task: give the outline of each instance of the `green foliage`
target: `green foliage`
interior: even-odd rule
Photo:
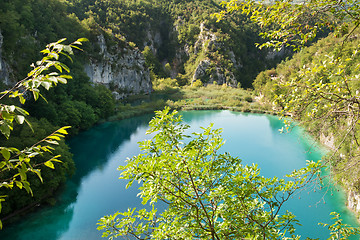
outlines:
[[[198,79],[199,80],[194,81],[191,86],[194,88],[198,88],[203,86],[203,85],[202,81]]]
[[[67,133],[68,127],[62,127],[51,134],[42,138],[34,142],[20,150],[14,146],[4,146],[0,147],[0,151],[2,156],[0,163],[0,188],[12,189],[16,187],[20,189],[25,189],[28,193],[33,194],[28,177],[28,173],[36,174],[41,181],[43,180],[39,166],[43,165],[54,170],[54,163],[61,162],[59,159],[60,155],[53,155],[46,159],[41,159],[43,161],[33,160],[48,153],[52,154],[55,149],[52,145],[58,145],[61,140]],[[26,99],[25,97],[27,93],[32,93],[35,101],[42,96],[40,92],[40,86],[48,90],[59,83],[66,83],[70,76],[62,73],[69,72],[69,68],[59,60],[61,54],[71,59],[69,55],[73,54],[73,48],[78,48],[87,39],[80,39],[68,45],[63,44],[65,38],[54,43],[48,44],[42,52],[44,56],[41,60],[32,65],[32,71],[28,73],[27,77],[15,84],[12,88],[1,93],[0,100],[3,101],[7,98],[18,99],[21,104],[25,103]],[[30,123],[26,119],[28,112],[18,106],[1,103],[0,114],[1,115],[0,128],[1,132],[6,139],[9,139],[11,132],[14,128],[14,123],[21,125],[26,123],[31,127]],[[5,201],[6,195],[1,195],[0,199],[0,203]]]
[[[335,216],[331,219],[335,220],[335,223],[331,225],[329,224],[320,223],[321,226],[328,227],[328,228],[330,231],[330,237],[327,239],[330,240],[347,240],[350,236],[360,234],[360,229],[358,228],[350,227],[349,225],[342,223],[342,219],[341,221],[340,216],[338,213],[332,212],[331,215]]]
[[[76,36],[85,36],[93,42],[96,42],[96,37],[100,32],[98,24],[90,20],[85,23],[80,21],[76,15],[67,11],[71,8],[71,1],[47,0],[6,0],[1,2],[0,19],[0,30],[3,37],[3,48],[2,57],[10,66],[12,70],[11,80],[16,81],[33,69],[29,68],[29,62],[39,58],[40,47],[48,43],[66,36],[71,40],[75,42]],[[68,120],[70,117],[58,114],[66,110],[61,108],[69,105],[79,105],[79,102],[86,103],[87,112],[94,112],[96,121],[101,119],[105,119],[114,113],[115,101],[111,95],[111,92],[100,86],[92,86],[87,75],[84,71],[84,66],[90,53],[93,58],[98,57],[96,53],[100,51],[95,44],[86,44],[85,48],[87,55],[81,54],[73,61],[68,58],[61,61],[67,66],[71,68],[73,78],[66,85],[62,85],[45,92],[42,92],[43,96],[47,101],[40,100],[36,101],[29,99],[23,107],[27,112],[31,112],[32,116],[39,118],[46,118],[54,125],[68,125],[71,123],[62,120]],[[82,130],[87,129],[90,125],[87,124],[80,126],[76,124],[70,133],[75,133],[77,129]],[[90,119],[85,123],[94,123],[94,117],[90,114],[85,114]],[[42,87],[47,88],[50,82],[44,82]],[[107,43],[114,42],[113,38],[109,38]],[[79,52],[77,48],[73,51]],[[123,43],[119,39],[118,43]]]
[[[256,2],[251,0],[243,1],[232,0],[227,2],[223,1],[221,4],[227,8],[216,15],[219,20],[223,19],[226,15],[235,11],[239,11],[250,16],[251,19],[264,29],[260,35],[267,40],[265,43],[258,43],[259,48],[266,47],[273,47],[279,50],[286,45],[296,49],[313,40],[321,30],[335,26],[337,19],[332,17],[329,13],[338,11],[334,9],[342,8],[345,3],[341,2],[337,3],[331,0],[323,0],[315,2],[309,1],[302,4],[295,0],[265,1]]]
[[[276,74],[264,81],[260,80],[261,76],[267,76],[267,72],[261,73],[255,82],[257,91],[263,94],[268,101],[274,102],[282,114],[291,114],[293,118],[302,123],[315,136],[319,138],[326,136],[334,140],[334,151],[328,159],[331,163],[333,176],[341,183],[355,187],[360,173],[358,168],[348,167],[355,165],[358,160],[358,137],[359,127],[357,122],[358,110],[358,87],[359,61],[358,50],[359,42],[356,38],[346,42],[332,34],[328,37],[321,40],[313,46],[302,50],[290,60],[279,65],[276,69]],[[354,33],[358,33],[357,29]]]
[[[285,239],[285,233],[293,234],[297,223],[294,215],[289,212],[280,211],[283,205],[295,192],[299,188],[304,185],[319,167],[320,163],[309,162],[307,167],[294,172],[288,176],[289,180],[262,177],[256,165],[246,166],[241,164],[241,160],[226,153],[219,153],[223,141],[220,135],[222,131],[211,126],[202,129],[202,133],[193,133],[190,137],[185,131],[190,127],[182,122],[176,111],[170,113],[169,108],[164,110],[156,112],[156,117],[151,120],[148,134],[155,134],[152,139],[140,142],[141,154],[127,160],[127,165],[119,167],[122,179],[129,180],[128,186],[132,185],[134,181],[141,183],[139,195],[142,199],[142,204],[150,204],[150,211],[145,209],[138,210],[130,209],[126,212],[104,217],[99,221],[99,230],[104,230],[103,236],[111,238],[119,236],[131,235],[141,239],[240,239],[244,238],[255,239]],[[160,213],[156,208],[157,201],[165,203],[167,208]]]
[[[260,105],[257,101],[253,101],[254,97],[253,92],[249,91],[239,88],[234,88],[223,85],[210,84],[205,87],[196,87],[190,86],[184,87],[177,92],[169,96],[169,100],[167,102],[168,106],[175,109],[190,110],[215,109],[229,109],[233,111],[245,112],[268,113],[272,113],[270,106],[266,104]]]
[[[168,78],[158,78],[153,81],[153,86],[154,90],[157,90],[162,91],[171,89],[176,88],[178,88],[178,84],[176,79]]]
[[[35,157],[31,158],[32,164],[37,166],[36,168],[40,170],[41,175],[41,179],[35,174],[31,172],[27,173],[27,179],[30,184],[33,194],[32,196],[22,189],[15,187],[11,189],[3,188],[0,189],[0,195],[7,195],[6,200],[2,204],[1,219],[7,222],[19,217],[12,213],[18,213],[21,217],[23,208],[41,203],[53,194],[66,181],[67,177],[73,174],[75,168],[73,159],[68,146],[65,143],[62,139],[51,153],[44,153]],[[21,125],[16,127],[8,140],[2,139],[0,141],[0,145],[4,147],[15,147],[19,149],[23,149],[36,143],[40,140],[46,137],[57,129],[45,119],[37,120],[33,118],[30,118],[32,129],[31,129],[26,125]],[[51,157],[61,155],[60,162],[48,162]],[[0,173],[2,179],[5,176],[10,177],[14,171]],[[50,168],[52,163],[55,168]],[[6,217],[12,215],[11,219]]]
[[[14,70],[15,78],[19,79],[30,71],[29,64],[35,59],[40,59],[39,52],[43,46],[50,42],[54,42],[66,36],[71,41],[75,41],[77,36],[87,36],[78,19],[67,15],[66,10],[66,6],[63,1],[53,0],[5,0],[1,2],[0,13],[0,30],[4,38],[3,47],[3,57],[5,56],[7,62]]]
[[[259,74],[254,83],[257,92],[264,94],[268,102],[273,102],[281,115],[290,116],[305,126],[315,136],[319,139],[331,139],[333,152],[327,158],[334,179],[353,191],[358,191],[360,171],[357,165],[359,158],[359,80],[359,42],[357,38],[358,32],[360,7],[356,1],[336,1],[328,0],[300,2],[299,1],[270,1],[264,2],[244,1],[239,4],[235,1],[223,2],[227,10],[218,14],[219,19],[234,11],[239,11],[249,14],[251,19],[265,29],[262,34],[268,41],[258,47],[269,47],[279,49],[288,46],[301,51],[290,60],[281,64],[277,67],[273,76],[269,76],[266,72]],[[310,48],[304,48],[308,42],[313,40],[321,32],[329,28],[333,29],[334,33],[323,39]]]
[[[223,22],[218,23],[211,16],[221,8],[217,1],[205,1],[201,0],[187,1],[168,1],[162,0],[152,1],[148,0],[128,1],[124,0],[112,1],[108,0],[104,1],[70,0],[70,9],[80,20],[88,29],[97,24],[117,38],[133,42],[142,50],[146,60],[146,64],[153,74],[161,78],[170,76],[165,66],[168,62],[172,69],[181,74],[185,74],[190,80],[198,63],[206,58],[211,59],[212,65],[203,81],[216,75],[216,69],[229,78],[230,72],[234,74],[236,79],[245,87],[251,87],[252,80],[265,65],[264,59],[266,52],[258,50],[254,45],[258,37],[259,28],[244,15],[238,14]],[[201,33],[201,26],[205,27]],[[207,44],[204,43],[209,40]]]
[[[147,46],[146,46],[143,51],[142,53],[143,53],[145,59],[145,63],[149,70],[155,74],[161,77],[161,76],[165,76],[165,73],[158,59],[153,53],[151,49]]]
[[[178,74],[176,77],[177,82],[179,86],[184,86],[188,84],[188,78],[182,74]]]

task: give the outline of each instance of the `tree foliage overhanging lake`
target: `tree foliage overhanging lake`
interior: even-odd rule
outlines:
[[[32,214],[23,221],[0,232],[1,239],[99,239],[101,233],[97,231],[95,225],[98,219],[105,214],[111,214],[117,210],[124,211],[131,206],[141,208],[140,199],[136,197],[138,191],[136,185],[125,191],[126,182],[118,180],[119,172],[115,169],[124,163],[125,159],[139,153],[137,142],[150,137],[145,135],[151,115],[147,115],[117,122],[107,123],[100,125],[80,134],[69,141],[78,168],[76,174],[67,184],[56,206],[46,208],[37,213]],[[213,122],[215,128],[223,128],[223,138],[227,141],[221,150],[241,157],[244,164],[258,163],[264,176],[270,177],[275,175],[281,177],[286,174],[305,165],[306,160],[318,160],[321,156],[321,149],[317,148],[312,140],[303,136],[303,132],[298,128],[287,134],[281,134],[278,130],[284,125],[276,116],[253,114],[246,114],[227,111],[188,111],[182,112],[184,121],[192,126],[191,131],[200,131],[200,126],[206,126]],[[356,226],[356,219],[347,209],[345,205],[345,196],[336,189],[332,187],[319,190],[319,186],[310,185],[287,203],[284,208],[293,212],[298,218],[303,226],[298,227],[297,233],[304,236],[326,238],[328,230],[316,224],[320,222],[328,222],[330,212],[335,211],[339,212],[346,222]]]

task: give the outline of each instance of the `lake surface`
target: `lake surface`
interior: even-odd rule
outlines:
[[[96,230],[96,221],[103,216],[111,214],[117,211],[124,211],[130,207],[141,207],[140,201],[136,196],[138,191],[136,185],[129,189],[125,189],[126,182],[118,179],[120,173],[116,170],[119,165],[123,165],[127,157],[131,157],[139,153],[137,142],[150,137],[145,135],[151,115],[147,115],[117,122],[107,123],[95,127],[88,131],[82,133],[68,141],[73,153],[77,168],[76,174],[68,182],[58,201],[57,206],[44,208],[0,232],[0,240],[58,240],[87,240],[100,239],[101,233]],[[280,134],[278,130],[283,126],[276,116],[237,113],[228,111],[188,111],[182,112],[184,121],[192,126],[191,131],[200,131],[200,126],[207,126],[213,122],[215,128],[223,128],[223,138],[227,141],[221,149],[241,158],[245,164],[257,163],[261,169],[262,175],[269,177],[276,176],[281,177],[295,169],[305,166],[306,160],[317,160],[321,158],[321,152],[313,146],[313,142],[308,138],[302,137],[301,130],[295,129],[289,134]],[[355,217],[345,208],[345,195],[333,187],[320,189],[309,187],[293,197],[284,207],[293,212],[301,222],[302,226],[298,227],[297,234],[302,235],[302,239],[309,237],[327,239],[328,231],[316,223],[320,222],[331,223],[329,214],[334,211],[339,212],[347,224],[356,225]]]

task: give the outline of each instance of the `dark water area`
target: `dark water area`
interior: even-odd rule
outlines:
[[[27,216],[23,220],[12,225],[0,232],[0,240],[46,240],[60,239],[67,240],[92,240],[101,238],[101,232],[96,230],[97,220],[103,216],[134,207],[141,207],[141,201],[136,196],[138,192],[136,185],[125,190],[126,181],[118,179],[120,173],[117,168],[125,163],[126,158],[131,157],[140,153],[137,142],[151,137],[145,135],[151,115],[147,115],[116,122],[111,122],[100,125],[80,134],[68,141],[74,156],[77,168],[76,174],[68,181],[55,206],[44,208]],[[227,141],[221,149],[241,158],[245,164],[255,163],[259,165],[262,175],[269,177],[276,176],[281,177],[296,169],[305,166],[306,160],[317,160],[321,158],[322,152],[310,138],[303,136],[301,129],[295,129],[289,134],[280,134],[279,129],[283,126],[276,116],[237,113],[226,111],[189,111],[182,112],[184,121],[192,126],[190,131],[200,131],[200,127],[214,123],[214,128],[223,128],[223,138]],[[318,222],[331,223],[329,213],[335,211],[340,213],[345,222],[356,226],[356,219],[347,209],[345,205],[345,195],[334,187],[326,187],[321,190],[316,186],[309,186],[286,203],[285,208],[295,214],[302,224],[298,229],[297,234],[302,235],[302,239],[309,237],[323,239],[328,238],[328,230],[318,225]]]

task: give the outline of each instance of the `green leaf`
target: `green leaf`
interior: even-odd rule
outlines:
[[[90,41],[86,38],[80,38],[75,41],[76,42],[85,42]]]
[[[63,69],[64,69],[68,72],[70,72],[70,70],[65,64],[61,63],[59,63]]]
[[[72,76],[68,75],[60,75],[59,77],[67,79],[72,79]]]
[[[14,112],[16,108],[14,105],[11,105],[7,107],[8,111],[10,112]]]
[[[52,136],[48,136],[47,139],[53,139],[58,141],[62,140],[57,136],[53,135]]]
[[[49,90],[51,88],[52,84],[53,83],[46,81],[44,81],[40,84],[47,90]]]
[[[10,158],[11,156],[10,150],[9,152],[6,148],[2,148],[1,151],[2,156],[4,157],[7,162]]]
[[[39,97],[39,92],[37,91],[35,91],[35,88],[32,92],[33,94],[34,100],[37,101]]]
[[[46,166],[52,169],[55,169],[54,165],[51,161],[47,161],[43,164]]]
[[[10,135],[11,131],[9,126],[5,123],[0,125],[0,130],[3,135],[8,139]]]
[[[71,56],[73,53],[72,48],[71,47],[67,45],[68,46],[64,46],[64,51],[68,52]]]
[[[25,110],[19,107],[16,107],[16,110],[23,115],[29,115],[29,113]]]
[[[0,161],[0,171],[6,166],[6,162],[4,161]],[[0,210],[0,212],[1,212],[1,211]]]
[[[23,185],[21,182],[17,181],[15,182],[18,188],[21,189],[22,189]]]
[[[23,124],[25,120],[25,117],[21,115],[16,115],[15,118],[16,122],[20,124]]]
[[[82,51],[84,50],[75,45],[72,45],[72,48],[78,49],[78,50]],[[77,43],[80,45],[81,45],[81,43]],[[76,42],[75,41],[75,43],[76,43]]]
[[[67,38],[63,38],[59,40],[54,44],[56,45],[63,42],[67,40]]]
[[[33,169],[32,171],[33,173],[34,171],[35,175],[36,173],[41,182],[43,182],[43,178],[42,178],[40,169]]]
[[[18,170],[18,171],[20,175],[22,181],[25,181],[27,178],[26,173],[26,169],[23,164],[20,169],[19,167]]]
[[[21,104],[25,104],[25,100],[26,101],[24,97],[21,95],[19,96],[19,100]]]
[[[65,84],[67,83],[67,80],[64,78],[58,77],[57,79],[60,83]]]
[[[59,55],[55,52],[51,52],[48,54],[57,60],[59,59]]]
[[[45,140],[45,142],[55,145],[58,145],[59,143],[57,141],[51,140]]]
[[[27,192],[31,194],[33,197],[33,193],[30,187],[30,183],[26,181],[22,181],[23,185],[23,186]]]
[[[61,66],[60,66],[56,64],[54,65],[57,70],[61,73],[62,73],[62,69]]]

